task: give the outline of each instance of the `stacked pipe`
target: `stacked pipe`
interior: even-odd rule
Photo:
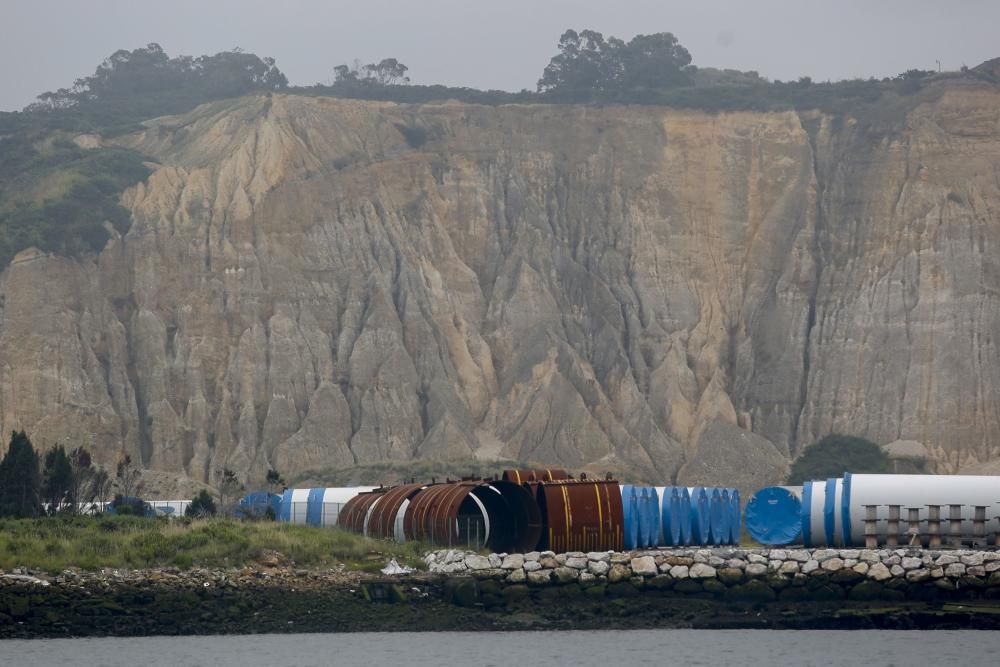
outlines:
[[[414,484],[368,490],[355,494],[339,512],[338,524],[341,528],[372,537],[421,540],[440,545],[486,548],[499,552],[520,552],[542,549],[565,551],[621,550],[622,546],[622,507],[617,481],[608,480],[569,479],[563,470],[510,470],[497,480],[466,480],[426,485]]]
[[[737,544],[740,536],[740,500],[736,489],[704,487],[671,487],[620,486],[613,480],[571,479],[565,470],[551,469],[505,470],[500,479],[400,485],[393,487],[363,487],[288,489],[281,496],[277,514],[280,521],[319,526],[336,525],[346,530],[381,539],[421,540],[440,545],[488,548],[498,552],[541,550],[566,551],[597,551],[646,548],[660,546]]]
[[[624,538],[623,542],[626,549],[637,549],[660,546],[705,545],[730,545],[739,543],[741,530],[740,495],[737,489],[710,487],[650,487],[623,485],[621,489],[623,506]]]
[[[754,538],[766,544],[788,544],[800,539],[808,547],[833,546],[929,546],[977,544],[996,544],[1000,539],[1000,477],[943,475],[886,475],[845,473],[843,477],[808,481],[801,487],[769,487],[756,492],[747,509],[747,529]]]

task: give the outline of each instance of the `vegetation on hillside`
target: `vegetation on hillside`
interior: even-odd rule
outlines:
[[[128,230],[129,215],[119,204],[121,191],[148,176],[148,157],[110,143],[107,139],[139,128],[141,120],[182,113],[208,101],[260,91],[286,90],[302,94],[414,103],[452,99],[478,104],[545,103],[653,104],[710,111],[812,109],[851,113],[878,105],[905,108],[933,81],[950,77],[964,77],[997,83],[996,66],[941,74],[915,68],[891,78],[819,83],[805,77],[793,82],[770,81],[753,72],[696,67],[688,50],[669,32],[637,35],[627,41],[589,29],[564,31],[534,90],[514,92],[430,85],[410,85],[409,68],[396,58],[335,66],[333,84],[291,88],[273,58],[262,58],[237,48],[212,55],[171,57],[157,44],[113,53],[89,76],[76,80],[72,86],[40,94],[38,101],[19,113],[0,113],[0,267],[5,266],[17,252],[31,246],[72,257],[100,250],[110,237]],[[92,134],[102,139],[76,144],[80,134]]]
[[[756,72],[696,67],[691,55],[672,33],[666,32],[635,36],[628,41],[587,29],[578,32],[571,29],[564,32],[557,45],[558,52],[543,70],[535,91],[514,92],[428,85],[410,85],[404,74],[410,70],[394,58],[367,65],[337,65],[333,84],[290,89],[298,93],[411,103],[420,103],[449,99],[482,104],[537,103],[608,103],[658,105],[711,111],[817,109],[835,113],[851,111],[891,98],[914,96],[933,81],[953,77],[966,77],[995,82],[995,77],[979,69],[942,73],[912,68],[895,77],[860,79],[831,82],[815,82],[806,76],[792,82],[770,81]]]
[[[279,552],[299,567],[333,567],[343,563],[349,570],[376,571],[390,558],[411,566],[424,567],[421,556],[430,547],[420,542],[400,543],[370,539],[334,528],[322,528],[264,521],[242,522],[230,519],[151,519],[129,516],[97,516],[62,515],[36,519],[0,519],[0,570],[26,566],[56,573],[71,566],[91,571],[98,568],[203,567],[240,567],[257,562],[271,550]]]
[[[863,438],[837,434],[831,434],[804,449],[791,466],[788,483],[797,485],[809,480],[821,480],[840,477],[846,472],[859,473],[888,473],[889,461],[885,454],[877,444]]]
[[[256,90],[284,89],[288,82],[272,60],[236,50],[196,58],[185,56],[170,58],[157,43],[131,51],[119,50],[99,65],[93,75],[79,79],[71,87],[41,94],[37,102],[19,113],[0,113],[0,267],[5,266],[17,252],[29,247],[70,256],[99,251],[113,234],[125,234],[129,225],[129,214],[119,203],[122,191],[149,176],[148,156],[100,140],[139,128],[143,119],[184,112],[210,100],[241,95]],[[80,134],[94,134],[86,149],[72,140]]]

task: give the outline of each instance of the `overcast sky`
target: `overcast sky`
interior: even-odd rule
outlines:
[[[0,0],[0,56],[7,65],[0,76],[0,110],[25,107],[38,93],[70,85],[75,78],[91,74],[99,62],[119,48],[132,49],[156,41],[171,55],[212,53],[238,46],[262,56],[272,55],[294,85],[331,81],[332,66],[358,58],[365,62],[394,56],[409,66],[414,82],[508,89],[533,88],[564,28],[589,28],[626,39],[638,33],[673,32],[692,54],[695,65],[756,70],[768,78],[786,80],[809,74],[814,80],[891,75],[909,68],[954,69],[1000,56],[1000,0],[566,0]]]

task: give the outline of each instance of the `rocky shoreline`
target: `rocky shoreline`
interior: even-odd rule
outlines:
[[[430,552],[425,558],[430,572],[453,576],[464,574],[480,579],[496,579],[508,585],[526,584],[535,586],[576,584],[586,587],[604,587],[625,583],[640,589],[672,590],[681,594],[706,593],[756,602],[766,602],[778,599],[850,599],[925,600],[943,597],[1000,599],[1000,551],[897,549],[661,549],[627,552],[575,552],[556,554],[550,551],[521,554],[491,554],[487,556],[454,550]]]
[[[0,637],[120,636],[295,632],[671,628],[965,628],[1000,629],[1000,551],[859,550],[759,550],[730,548],[631,552],[495,554],[486,555],[450,550],[427,554],[428,571],[392,577],[337,570],[306,570],[270,563],[235,569],[65,571],[53,577],[23,568],[0,574]]]

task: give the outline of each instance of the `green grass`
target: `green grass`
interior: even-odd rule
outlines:
[[[390,557],[410,566],[424,567],[422,556],[430,547],[418,542],[399,543],[370,539],[334,528],[322,528],[270,522],[243,522],[227,519],[198,520],[104,516],[96,517],[59,516],[37,519],[0,519],[0,570],[22,566],[57,573],[71,566],[90,571],[101,568],[202,567],[239,567],[255,563],[268,549],[280,552],[300,568],[324,568],[344,564],[348,569],[372,572],[382,567]]]

